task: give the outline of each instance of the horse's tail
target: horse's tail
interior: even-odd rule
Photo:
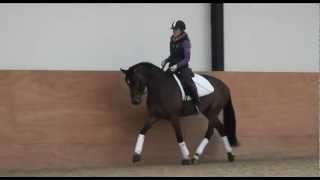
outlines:
[[[235,114],[231,98],[231,96],[229,96],[229,99],[225,107],[224,108],[223,112],[224,120],[225,131],[228,139],[231,146],[238,146],[238,141],[236,135],[236,123]]]

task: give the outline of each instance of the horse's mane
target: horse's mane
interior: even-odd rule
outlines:
[[[135,69],[139,67],[142,67],[148,69],[146,70],[156,71],[162,72],[162,70],[157,66],[149,62],[141,62],[131,67],[130,69]]]

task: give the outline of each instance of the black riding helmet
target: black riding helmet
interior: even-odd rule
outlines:
[[[179,29],[183,31],[186,29],[185,23],[181,20],[178,20],[175,24],[175,26],[173,22],[171,28],[171,29],[175,29],[173,30],[178,29]]]

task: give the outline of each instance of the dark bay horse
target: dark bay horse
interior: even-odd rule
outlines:
[[[182,99],[181,92],[171,72],[167,71],[164,71],[158,67],[148,62],[142,62],[132,66],[128,70],[120,69],[125,75],[125,81],[130,89],[131,103],[135,105],[139,105],[143,96],[147,89],[147,99],[148,117],[144,122],[144,126],[139,132],[132,161],[135,162],[140,161],[142,157],[142,152],[144,139],[147,132],[152,126],[156,122],[161,119],[168,119],[174,129],[176,137],[182,156],[182,164],[185,165],[198,162],[205,148],[213,134],[215,128],[217,129],[223,140],[227,155],[228,161],[233,161],[234,157],[231,146],[237,146],[235,113],[233,107],[229,88],[219,79],[206,75],[201,75],[205,78],[214,86],[214,92],[200,98],[199,111],[209,120],[207,130],[203,139],[197,148],[195,153],[192,158],[184,141],[183,134],[181,130],[179,118],[193,114],[194,112],[186,111],[185,103]],[[224,122],[223,123],[218,120],[218,115],[222,109],[223,111]]]

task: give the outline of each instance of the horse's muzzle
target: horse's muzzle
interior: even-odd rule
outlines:
[[[141,98],[137,97],[136,98],[132,98],[131,102],[132,102],[133,105],[139,105],[141,102]]]

